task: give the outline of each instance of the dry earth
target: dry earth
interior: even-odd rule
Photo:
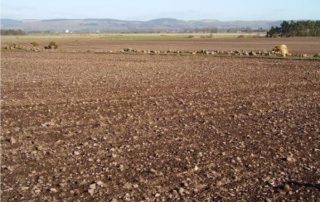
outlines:
[[[67,37],[47,38],[39,38],[39,39],[19,37],[6,39],[5,37],[2,42],[3,46],[4,46],[10,43],[15,43],[25,45],[30,45],[31,42],[35,41],[39,43],[41,47],[46,46],[51,41],[56,41],[59,46],[59,50],[64,51],[110,51],[108,50],[118,51],[126,48],[160,50],[200,50],[204,49],[211,50],[227,51],[238,50],[272,50],[276,45],[283,44],[287,45],[292,53],[297,54],[312,54],[320,53],[320,37],[280,38],[228,38],[200,39],[163,40],[111,40],[107,38],[100,37],[84,38],[74,38],[66,36]]]
[[[246,201],[274,201],[287,200],[318,201],[320,197],[320,61],[286,60],[199,56],[121,55],[84,53],[26,52],[3,52],[1,61],[2,77],[1,119],[2,123],[1,154],[1,187],[2,201],[180,201],[234,201],[242,199]]]

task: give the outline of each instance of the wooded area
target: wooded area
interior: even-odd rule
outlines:
[[[281,27],[271,27],[267,34],[267,37],[285,37],[304,36],[320,36],[320,21],[318,20],[316,21],[309,20],[305,21],[283,21],[283,23],[279,26]]]

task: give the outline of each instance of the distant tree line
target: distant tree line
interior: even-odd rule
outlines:
[[[27,34],[25,32],[21,30],[9,29],[4,29],[6,30],[2,29],[0,31],[1,36],[2,35],[23,35]]]
[[[259,28],[256,29],[248,27],[244,27],[240,28],[206,28],[198,29],[200,28],[194,29],[186,29],[179,32],[190,33],[222,33],[226,32],[229,33],[242,32],[246,33],[259,32],[267,32],[267,29]]]
[[[267,33],[267,37],[285,37],[304,36],[320,36],[320,20],[312,21],[313,20],[308,20],[306,21],[283,21],[280,26],[281,27],[276,27],[272,26],[270,30]]]

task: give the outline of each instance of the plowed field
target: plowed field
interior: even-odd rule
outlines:
[[[1,64],[2,76],[1,114],[2,136],[1,188],[3,201],[177,201],[237,201],[292,200],[315,201],[320,199],[320,61],[199,56],[95,54],[91,53],[27,52],[2,52]]]

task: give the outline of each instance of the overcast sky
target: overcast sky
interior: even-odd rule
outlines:
[[[320,19],[320,0],[266,0],[262,1],[256,0],[247,0],[243,1],[235,0],[50,0],[1,0],[1,18],[26,19],[41,19],[64,18],[74,19],[75,18],[109,18],[131,20],[148,20],[156,18],[177,18],[186,20],[197,19],[239,20],[277,20]]]

